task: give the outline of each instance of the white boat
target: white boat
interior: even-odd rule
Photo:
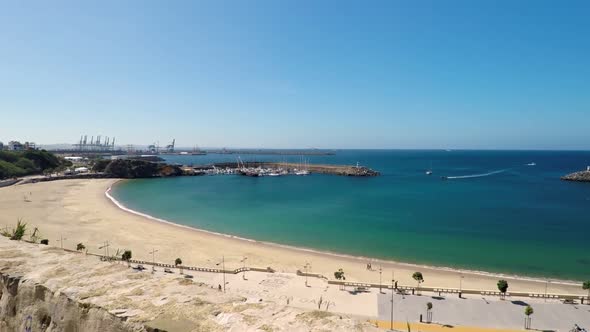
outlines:
[[[432,162],[430,162],[430,167],[426,172],[425,171],[426,175],[431,175],[433,174],[432,167]]]
[[[527,166],[536,166],[536,163],[534,162],[530,162],[532,163],[528,163]]]
[[[302,169],[296,169],[294,173],[295,175],[299,175],[303,176],[311,174],[310,173],[307,169],[307,162],[305,159],[304,161],[302,156],[302,162],[303,162],[302,167]]]

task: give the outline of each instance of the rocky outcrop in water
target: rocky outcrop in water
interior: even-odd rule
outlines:
[[[177,166],[157,163],[141,160],[126,160],[118,159],[110,162],[104,169],[104,173],[112,177],[121,178],[145,178],[165,176],[175,176],[182,175],[183,171]]]
[[[590,182],[590,170],[585,170],[587,171],[582,171],[569,174],[560,178],[563,180],[568,181],[586,182]]]

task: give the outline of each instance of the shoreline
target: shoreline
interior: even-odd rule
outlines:
[[[350,260],[363,264],[367,262],[384,264],[389,265],[399,265],[411,268],[418,268],[455,273],[487,277],[512,279],[537,283],[545,283],[548,279],[553,284],[557,284],[567,286],[579,286],[582,281],[537,277],[506,273],[491,272],[480,270],[461,269],[450,267],[412,263],[364,256],[358,256],[347,254],[320,250],[311,248],[289,245],[266,241],[262,241],[229,234],[221,233],[181,224],[168,220],[156,217],[127,207],[110,194],[114,186],[130,179],[118,179],[108,187],[104,193],[105,197],[115,206],[119,209],[127,213],[132,214],[151,221],[191,231],[238,241],[242,241],[247,243],[266,246],[272,248],[277,248],[296,251],[302,253],[309,253],[329,257]]]
[[[42,239],[49,239],[49,246],[74,250],[78,243],[83,243],[91,254],[106,254],[105,244],[108,240],[110,254],[123,250],[132,250],[134,260],[173,263],[176,258],[182,258],[183,265],[207,268],[216,268],[224,256],[226,269],[233,270],[243,267],[245,258],[249,267],[265,268],[270,267],[278,273],[285,273],[295,276],[296,270],[305,271],[304,266],[309,263],[311,267],[306,271],[311,274],[320,274],[333,280],[333,272],[342,269],[346,272],[346,281],[376,284],[389,283],[393,277],[401,285],[416,286],[411,274],[417,271],[422,272],[426,281],[420,287],[474,290],[496,291],[499,278],[509,281],[511,292],[544,293],[547,285],[545,279],[481,271],[472,271],[368,258],[246,239],[235,236],[216,233],[155,218],[139,211],[123,210],[104,193],[111,187],[110,196],[120,179],[77,179],[76,180],[44,182],[0,188],[0,227],[14,227],[14,223],[20,218],[32,228],[36,227],[40,230]],[[555,278],[548,285],[548,293],[587,296],[580,283]],[[155,258],[150,252],[157,248]],[[372,263],[372,269],[367,269],[367,263]],[[382,273],[378,272],[381,265]]]

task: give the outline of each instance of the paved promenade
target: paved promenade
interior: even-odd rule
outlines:
[[[427,294],[420,296],[403,296],[395,294],[394,299],[394,320],[404,322],[418,322],[421,313],[426,320],[426,304],[430,301],[433,305],[433,317],[432,322],[441,325],[472,327],[493,328],[524,330],[524,310],[527,305],[533,307],[534,311],[531,328],[535,330],[548,331],[569,331],[576,323],[583,327],[590,327],[590,305],[569,305],[554,301],[545,302],[541,299],[511,298],[501,300],[497,297],[488,298],[472,296],[467,298],[460,299],[456,296],[440,297]],[[378,295],[378,319],[385,322],[389,322],[391,314],[391,292],[384,290],[384,294]],[[423,327],[422,331],[432,331]]]

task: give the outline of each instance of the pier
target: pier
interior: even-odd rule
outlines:
[[[184,171],[192,169],[197,173],[204,175],[207,174],[239,174],[249,176],[272,176],[291,175],[328,174],[345,176],[366,177],[377,176],[381,173],[364,166],[316,164],[307,164],[276,162],[228,162],[226,163],[217,163],[210,165],[188,167],[184,167]]]

